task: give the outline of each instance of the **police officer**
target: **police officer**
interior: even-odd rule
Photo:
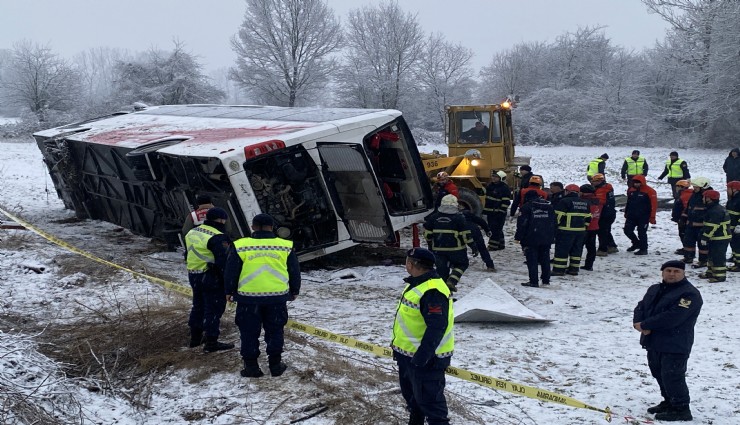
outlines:
[[[241,339],[241,354],[245,368],[239,373],[244,377],[260,377],[264,375],[258,364],[260,332],[264,328],[266,348],[271,376],[281,376],[288,366],[282,362],[282,356],[284,341],[284,327],[288,320],[287,301],[294,301],[299,294],[301,285],[300,265],[293,248],[293,242],[277,237],[273,232],[274,220],[269,214],[258,214],[252,220],[252,236],[234,241],[234,247],[229,253],[225,275],[227,293],[231,300],[237,302],[235,321],[239,328]]]
[[[579,198],[580,187],[574,184],[570,184],[565,187],[565,195],[555,207],[557,229],[555,237],[555,251],[551,276],[578,275],[587,228],[591,218],[589,203]]]
[[[488,249],[493,251],[505,249],[505,242],[503,230],[505,223],[507,210],[511,202],[512,193],[508,185],[505,183],[506,173],[502,171],[494,171],[492,174],[492,181],[486,186],[486,199],[483,211],[487,218],[488,224],[491,234],[488,244]]]
[[[525,202],[517,219],[515,238],[522,246],[526,259],[528,269],[529,281],[520,285],[525,286],[538,287],[538,265],[541,269],[541,280],[543,285],[550,285],[550,248],[555,236],[555,213],[551,203],[540,197],[536,191],[530,191],[525,194]]]
[[[235,348],[234,344],[218,342],[218,338],[220,334],[220,319],[225,309],[226,302],[225,298],[223,273],[228,251],[232,246],[230,238],[225,233],[225,224],[228,218],[226,211],[217,207],[208,210],[203,224],[190,230],[185,236],[188,277],[193,294],[189,323],[191,339],[189,345],[192,349],[202,344],[204,332],[205,338],[204,352],[211,352]]]
[[[666,162],[665,169],[658,178],[660,180],[667,176],[668,178],[668,182],[671,186],[673,196],[675,200],[679,195],[676,190],[675,184],[680,180],[689,180],[691,177],[686,161],[681,159],[676,151],[673,151],[669,154],[669,158]]]
[[[726,280],[726,251],[732,237],[730,229],[730,217],[724,207],[719,203],[720,195],[718,191],[712,190],[703,191],[703,197],[706,209],[702,234],[702,238],[705,242],[708,252],[708,268],[707,272],[699,275],[700,278],[706,278],[710,282],[722,282]]]
[[[732,232],[732,236],[730,244],[732,253],[732,261],[735,263],[728,270],[732,272],[740,272],[740,228],[738,227],[740,224],[740,181],[732,181],[727,184],[728,201],[726,207],[731,219],[730,230]]]
[[[633,317],[633,328],[641,332],[640,343],[647,351],[647,359],[652,376],[657,380],[663,400],[657,405],[647,409],[648,413],[656,414],[655,419],[665,421],[689,421],[693,419],[689,406],[690,398],[685,378],[688,360],[694,340],[694,327],[701,309],[703,302],[700,292],[685,278],[685,265],[680,261],[672,260],[662,264],[662,282],[649,287],[643,299],[636,306]]]
[[[592,178],[595,174],[600,174],[605,175],[606,173],[605,168],[606,162],[609,158],[608,154],[605,153],[596,158],[590,161],[587,167],[587,178],[590,183]]]
[[[447,403],[444,395],[445,379],[445,370],[450,364],[454,349],[453,324],[454,320],[453,307],[450,290],[434,269],[435,255],[428,250],[421,248],[413,248],[407,252],[406,267],[409,277],[405,278],[406,285],[399,301],[394,322],[391,346],[394,358],[397,362],[401,392],[410,415],[408,424],[414,425],[433,424],[449,424]]]
[[[631,181],[634,176],[639,175],[647,176],[648,172],[648,165],[644,157],[641,156],[639,150],[633,150],[630,157],[626,157],[621,170],[620,175],[623,180],[626,179],[628,183]]]

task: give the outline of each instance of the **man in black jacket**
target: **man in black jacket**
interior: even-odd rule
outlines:
[[[740,181],[740,148],[733,148],[730,152],[725,160],[723,165],[723,169],[726,174],[726,180],[728,183],[732,181]]]
[[[466,245],[473,242],[464,216],[458,210],[459,205],[456,197],[450,194],[443,197],[438,211],[427,217],[424,224],[424,236],[430,248],[435,253],[437,273],[447,284],[454,293],[457,289],[457,285],[469,264]]]
[[[522,286],[538,287],[538,264],[542,273],[541,279],[543,285],[550,285],[550,250],[555,234],[555,213],[551,203],[540,197],[536,191],[530,191],[525,194],[525,203],[517,220],[515,240],[519,241],[524,251],[527,262],[529,281],[522,283]]]
[[[507,210],[511,202],[512,194],[511,190],[505,182],[506,174],[502,171],[496,171],[492,173],[491,181],[486,188],[486,199],[483,211],[487,218],[489,227],[492,234],[489,239],[488,246],[488,250],[503,250],[505,247],[505,240],[503,230],[506,219]]]
[[[557,225],[555,237],[555,251],[552,263],[551,276],[578,275],[580,267],[581,257],[587,229],[591,219],[590,207],[588,202],[580,198],[580,187],[574,184],[570,184],[565,187],[565,196],[554,206]]]
[[[706,278],[710,283],[719,282],[724,282],[726,279],[726,253],[732,234],[730,229],[731,225],[731,220],[729,215],[725,208],[719,204],[720,198],[720,192],[713,190],[708,190],[703,192],[706,209],[703,228],[701,237],[707,247],[708,253],[708,271],[699,275],[700,278]]]
[[[466,225],[469,231],[472,242],[467,245],[471,248],[473,257],[480,255],[489,272],[496,272],[495,266],[488,249],[481,231],[485,232],[489,237],[493,237],[491,231],[486,221],[469,211],[463,209],[462,213],[466,220]]]
[[[647,351],[648,364],[652,375],[657,381],[664,400],[657,405],[649,408],[647,413],[656,413],[655,419],[665,421],[689,421],[693,419],[689,406],[690,398],[685,378],[688,360],[694,340],[694,327],[703,303],[700,292],[685,278],[685,266],[681,261],[671,260],[661,266],[663,282],[651,286],[634,310],[633,327],[641,333],[640,343]]]

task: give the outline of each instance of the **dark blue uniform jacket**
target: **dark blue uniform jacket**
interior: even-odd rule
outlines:
[[[638,303],[633,316],[633,323],[641,322],[642,329],[653,331],[648,335],[641,335],[640,342],[645,349],[665,353],[690,354],[694,339],[694,327],[701,309],[703,301],[699,292],[686,278],[679,282],[671,285],[665,283],[655,284],[648,289],[642,301]]]
[[[521,209],[521,213],[517,220],[517,226],[515,236],[515,240],[519,240],[522,246],[552,245],[555,233],[556,223],[554,209],[549,201],[542,199],[537,199],[525,204]]]
[[[224,283],[223,277],[228,251],[232,246],[230,237],[226,233],[225,224],[213,221],[205,220],[204,225],[210,226],[222,232],[222,234],[212,236],[208,241],[207,247],[213,254],[215,258],[213,263],[210,263],[204,277],[203,283],[208,286],[212,286],[223,287]]]

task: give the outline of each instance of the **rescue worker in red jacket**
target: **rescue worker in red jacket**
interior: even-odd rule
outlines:
[[[579,197],[580,187],[574,184],[570,184],[565,187],[565,194],[555,207],[555,211],[557,226],[555,237],[555,251],[552,263],[552,276],[578,275],[587,228],[591,219],[589,203]]]
[[[681,242],[681,247],[675,251],[675,254],[684,255],[685,253],[683,249],[683,241],[686,229],[687,216],[686,211],[689,200],[693,194],[693,189],[691,189],[691,185],[689,180],[681,180],[676,183],[676,190],[679,191],[679,197],[673,204],[671,220],[677,223],[679,237]]]
[[[625,207],[625,217],[624,234],[632,241],[632,246],[627,249],[628,252],[634,252],[635,255],[648,255],[648,242],[647,231],[650,224],[656,225],[657,199],[656,191],[647,185],[645,176],[637,175],[632,178],[631,182],[631,186],[627,193],[627,203]],[[635,234],[635,229],[637,229],[637,237]]]
[[[589,205],[591,216],[591,220],[586,230],[586,236],[584,244],[587,252],[584,265],[580,270],[592,271],[596,255],[596,243],[599,226],[599,221],[603,207],[600,203],[595,194],[595,188],[590,184],[585,184],[580,187],[581,198],[589,203]]]
[[[713,190],[708,190],[703,193],[703,200],[707,208],[704,220],[704,224],[701,237],[706,242],[708,253],[708,271],[699,275],[699,278],[706,279],[710,282],[724,282],[726,279],[726,251],[732,237],[730,229],[730,217],[725,208],[719,203],[720,199],[720,192]]]
[[[452,180],[447,172],[442,171],[437,174],[437,181],[434,186],[435,192],[435,209],[439,207],[441,203],[442,198],[449,194],[453,195],[457,198],[459,198],[458,188]]]
[[[727,270],[734,272],[740,272],[740,228],[737,226],[740,225],[740,181],[732,181],[727,184],[728,203],[727,201],[726,209],[731,218],[730,228],[732,235],[730,244],[732,253],[732,260],[735,264]]]
[[[606,256],[618,252],[618,248],[616,243],[612,234],[612,226],[616,218],[616,208],[614,194],[614,190],[611,184],[607,183],[603,174],[597,174],[592,177],[591,182],[595,189],[595,195],[602,207],[601,215],[599,221],[597,256]]]
[[[527,187],[520,189],[518,193],[518,197],[512,205],[511,212],[511,216],[515,215],[517,209],[524,205],[524,198],[525,194],[529,191],[534,191],[543,199],[548,199],[548,194],[542,189],[543,181],[541,176],[537,175],[534,175],[529,178]],[[518,202],[518,205],[515,204]]]
[[[703,192],[707,190],[712,190],[710,181],[704,177],[697,177],[692,180],[693,193],[687,204],[686,212],[687,222],[683,243],[684,247],[684,256],[683,261],[687,264],[692,264],[698,247],[699,255],[697,264],[692,265],[693,268],[707,267],[708,251],[704,239],[701,237],[704,225],[704,219],[706,212],[706,206],[703,199]]]

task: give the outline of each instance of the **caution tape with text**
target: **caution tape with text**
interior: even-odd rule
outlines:
[[[446,374],[490,388],[548,402],[605,413],[607,421],[611,422],[612,411],[608,407],[603,409],[592,406],[572,398],[553,392],[511,382],[450,366],[446,369]],[[166,288],[188,296],[192,296],[191,288],[180,284],[142,273],[95,256],[35,227],[0,208],[0,211],[13,220],[49,241],[72,252],[76,253],[96,262],[128,272],[134,275],[164,286]],[[392,357],[393,353],[391,349],[338,334],[309,325],[289,320],[287,326],[292,329],[352,348],[358,349],[382,357]]]

